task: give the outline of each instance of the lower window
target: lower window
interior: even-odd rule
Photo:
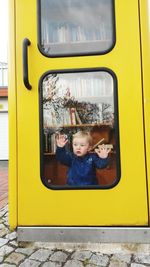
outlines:
[[[107,69],[78,69],[80,70],[58,71],[47,72],[41,77],[39,85],[40,91],[40,122],[41,152],[41,178],[43,183],[48,187],[54,189],[72,189],[89,188],[104,189],[113,187],[119,182],[120,174],[119,140],[118,127],[117,89],[117,83],[116,78],[113,72]]]

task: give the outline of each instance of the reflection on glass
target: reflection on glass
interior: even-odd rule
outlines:
[[[110,49],[113,45],[114,33],[113,22],[114,18],[113,9],[113,5],[112,0],[69,0],[41,0],[41,20],[40,25],[41,29],[40,44],[44,52],[49,55],[77,54],[80,53],[82,54],[87,53],[99,53],[104,52]]]
[[[49,74],[43,79],[41,92],[42,98],[42,122],[43,127],[42,131],[43,137],[43,177],[48,185],[71,185],[75,186],[102,185],[110,185],[114,183],[117,178],[116,161],[116,141],[114,121],[116,115],[114,112],[114,82],[112,77],[109,73],[102,71],[92,71],[94,72],[58,73],[53,73]],[[79,159],[83,164],[89,166],[82,167],[74,162]],[[87,170],[92,161],[91,170]]]

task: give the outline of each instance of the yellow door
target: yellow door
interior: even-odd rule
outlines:
[[[17,220],[19,226],[41,226],[39,225],[48,226],[82,226],[91,225],[95,226],[126,225],[148,225],[148,219],[145,155],[144,146],[143,112],[142,93],[141,66],[140,36],[139,23],[139,14],[138,1],[134,0],[128,1],[116,0],[113,11],[115,15],[114,22],[116,41],[111,49],[107,49],[107,53],[103,52],[99,54],[95,51],[92,56],[88,51],[82,56],[75,54],[72,56],[56,55],[55,48],[52,56],[47,56],[38,49],[38,39],[40,39],[37,25],[40,20],[38,16],[40,7],[37,10],[37,1],[21,0],[23,1],[15,0],[15,27],[16,67],[16,78],[17,126],[17,196],[18,207]],[[115,102],[115,124],[117,152],[116,161],[117,170],[115,175],[117,176],[110,186],[85,188],[80,187],[70,188],[56,185],[52,186],[48,186],[42,181],[43,177],[43,165],[46,170],[48,164],[53,168],[54,161],[53,160],[54,155],[47,155],[49,163],[46,160],[43,155],[43,137],[44,119],[41,124],[43,109],[42,111],[43,92],[42,87],[46,79],[45,72],[49,75],[56,74],[59,76],[59,80],[64,81],[64,76],[74,72],[74,80],[79,78],[84,81],[83,75],[94,73],[96,79],[96,72],[106,72],[111,76],[114,88]],[[31,44],[26,46],[28,61],[28,78],[32,88],[28,91],[23,82],[22,53],[23,47],[22,45],[25,38],[29,39]],[[59,166],[52,171],[61,173],[62,168],[58,171]],[[51,180],[48,175],[47,181],[51,184]],[[41,5],[47,1],[41,1]]]

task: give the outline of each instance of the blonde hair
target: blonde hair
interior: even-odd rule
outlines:
[[[76,138],[86,138],[89,144],[92,145],[92,138],[90,132],[86,131],[79,131],[73,135],[73,140]]]

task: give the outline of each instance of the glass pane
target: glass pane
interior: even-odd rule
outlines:
[[[7,63],[1,63],[0,61],[0,87],[6,87],[8,84],[8,76],[7,78],[8,74],[8,67]]]
[[[40,19],[40,46],[43,53],[51,56],[77,54],[96,54],[103,53],[111,49],[115,40],[114,31],[114,18],[113,1],[111,0],[44,0],[40,0],[40,10],[41,14]]]
[[[49,186],[55,185],[60,186],[71,186],[75,187],[90,186],[111,186],[118,180],[117,159],[119,157],[118,150],[118,142],[116,125],[117,115],[114,103],[115,95],[114,80],[110,73],[102,71],[93,71],[89,72],[85,72],[67,73],[50,73],[42,80],[41,89],[41,105],[42,113],[41,117],[42,123],[41,135],[42,167],[42,181]]]

